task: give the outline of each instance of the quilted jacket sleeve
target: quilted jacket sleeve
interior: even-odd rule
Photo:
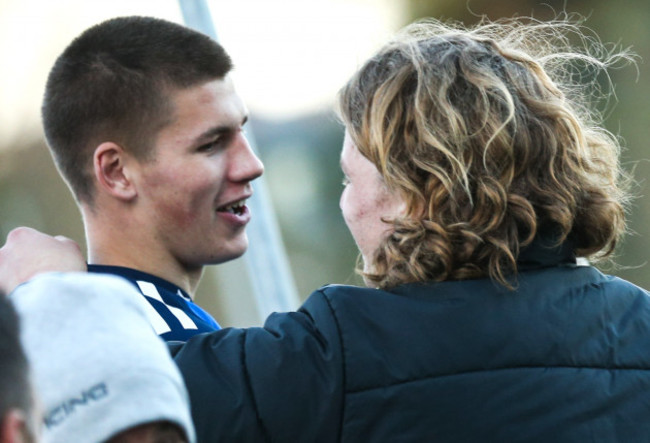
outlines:
[[[254,441],[321,442],[338,440],[342,410],[344,379],[342,353],[336,322],[327,300],[321,292],[315,292],[298,312],[274,314],[269,317],[262,328],[226,329],[209,334],[200,335],[173,350],[174,357],[184,376],[191,399],[193,417],[199,442],[235,441]]]

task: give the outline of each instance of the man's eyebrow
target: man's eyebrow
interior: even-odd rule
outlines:
[[[245,115],[239,125],[221,125],[213,127],[205,131],[195,138],[194,143],[200,143],[209,141],[215,137],[219,135],[227,134],[236,130],[245,125],[248,120],[248,115]]]

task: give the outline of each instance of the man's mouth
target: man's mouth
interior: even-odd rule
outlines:
[[[245,211],[246,205],[246,199],[241,200],[225,206],[223,206],[217,209],[218,212],[226,212],[238,215],[242,215]]]

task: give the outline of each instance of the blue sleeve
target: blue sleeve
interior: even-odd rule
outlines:
[[[342,349],[335,318],[326,297],[321,292],[315,292],[298,312],[274,314],[269,317],[262,328],[236,329],[231,328],[197,336],[182,345],[172,346],[174,357],[185,379],[190,396],[193,416],[199,441],[211,442],[224,441],[304,441],[315,442],[338,441],[341,422],[344,382]]]

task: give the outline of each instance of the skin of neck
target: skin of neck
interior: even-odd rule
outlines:
[[[114,208],[110,201],[97,202],[91,207],[83,202],[80,206],[83,218],[87,247],[88,264],[118,266],[130,268],[157,276],[173,283],[185,291],[193,298],[202,274],[203,266],[191,268],[180,262],[166,250],[152,232],[142,229],[148,225],[146,220],[141,220],[137,212],[127,205],[122,205],[118,208]]]

